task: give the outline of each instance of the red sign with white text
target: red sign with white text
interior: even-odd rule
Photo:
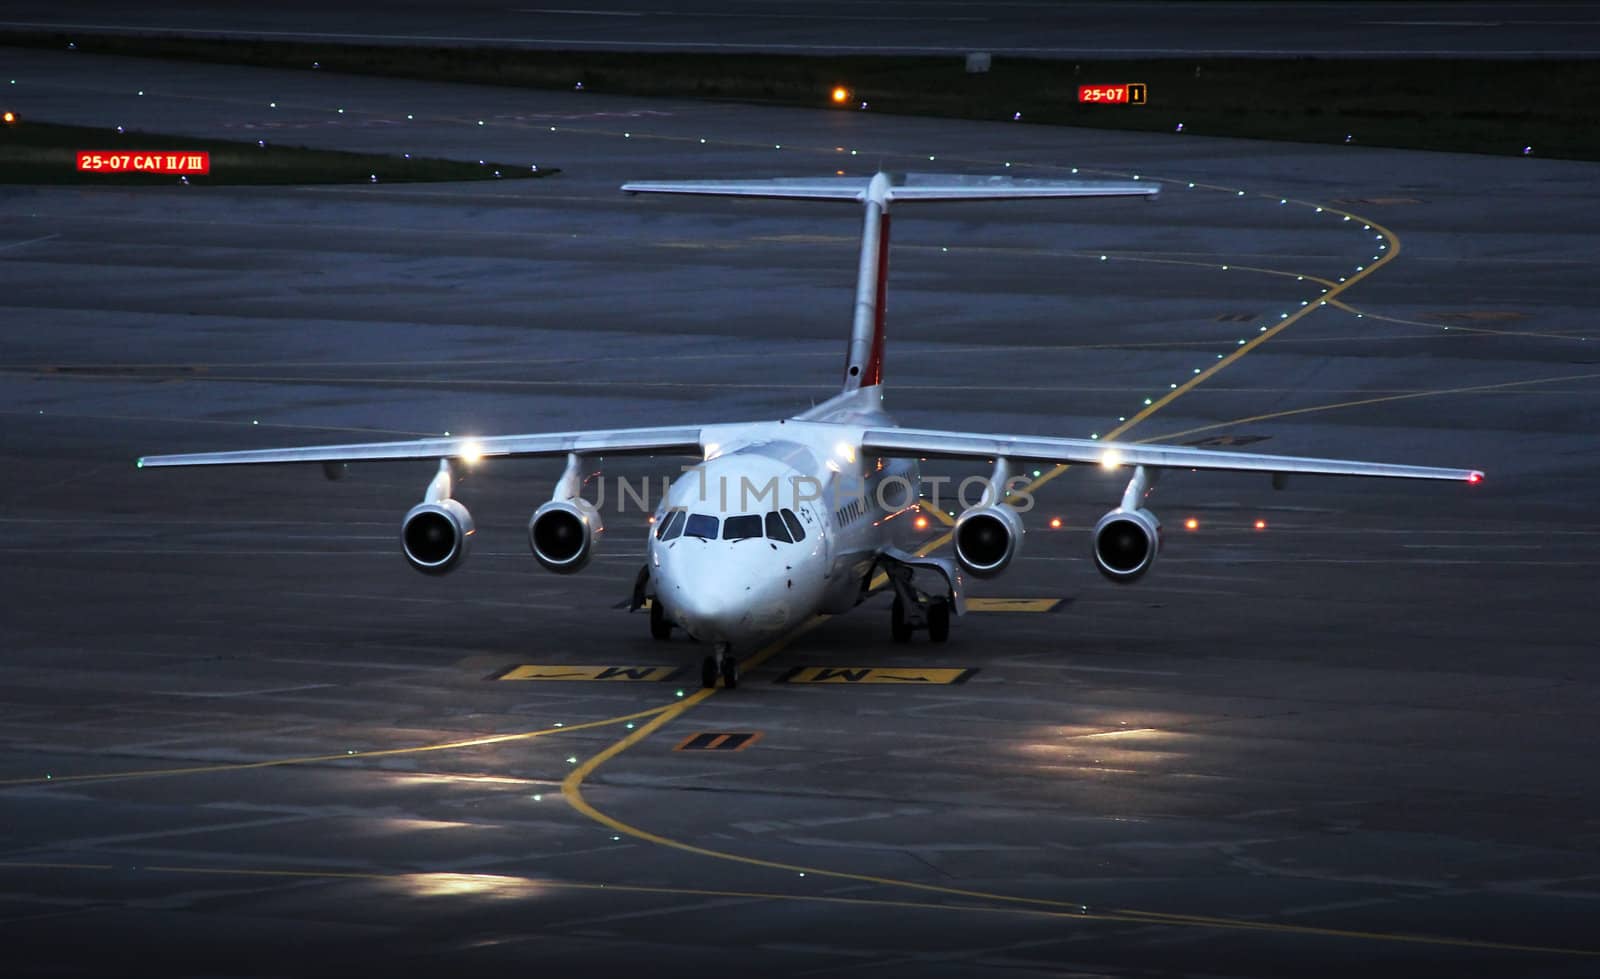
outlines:
[[[77,169],[82,172],[127,173],[144,173],[194,175],[208,174],[210,170],[209,152],[188,151],[79,151],[77,155]]]

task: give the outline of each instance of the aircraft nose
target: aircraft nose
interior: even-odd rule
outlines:
[[[664,603],[667,615],[701,641],[736,642],[786,627],[790,617],[787,598],[790,591],[781,574],[774,578],[773,569],[765,566],[751,544],[684,542],[664,556],[659,568],[657,594]],[[743,545],[748,553],[733,550]]]
[[[698,586],[691,585],[675,589],[667,599],[669,615],[677,619],[690,634],[703,641],[730,641],[740,618],[740,610],[720,589],[702,584]]]

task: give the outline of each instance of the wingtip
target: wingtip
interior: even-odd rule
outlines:
[[[1469,472],[1465,479],[1468,484],[1479,484],[1484,481],[1484,472],[1474,470]]]
[[[136,468],[140,469],[144,468],[145,460],[142,456],[136,459]]]

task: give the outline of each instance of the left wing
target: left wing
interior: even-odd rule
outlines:
[[[872,428],[862,432],[861,452],[952,459],[1007,457],[1013,459],[1102,465],[1113,468],[1120,465],[1175,468],[1425,479],[1479,483],[1483,478],[1482,471],[1305,457],[1282,456],[1178,446],[1115,443],[1107,441],[1037,436],[1015,436],[897,428]]]
[[[140,468],[151,467],[314,462],[330,463],[363,460],[436,459],[452,458],[470,462],[487,457],[532,457],[584,453],[617,455],[632,454],[664,454],[703,455],[700,426],[675,426],[650,428],[615,429],[473,438],[461,437],[260,450],[252,450],[142,457],[137,463]]]

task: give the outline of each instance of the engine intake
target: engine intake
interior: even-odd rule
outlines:
[[[976,577],[985,578],[998,575],[1019,552],[1024,530],[1020,516],[1013,507],[1003,504],[970,508],[957,519],[954,531],[955,553],[962,567]]]
[[[409,511],[402,522],[401,539],[404,555],[414,568],[426,574],[442,575],[456,568],[467,556],[470,540],[475,532],[475,526],[469,511],[459,501],[447,498],[419,504]]]
[[[538,508],[530,520],[528,529],[530,548],[542,567],[559,574],[570,574],[581,570],[592,558],[594,538],[604,531],[598,510],[589,502],[580,498],[549,501]]]
[[[1097,567],[1106,578],[1119,583],[1130,583],[1141,577],[1156,560],[1160,543],[1160,524],[1158,518],[1147,509],[1124,509],[1119,507],[1105,514],[1095,526],[1092,537],[1092,552]]]

